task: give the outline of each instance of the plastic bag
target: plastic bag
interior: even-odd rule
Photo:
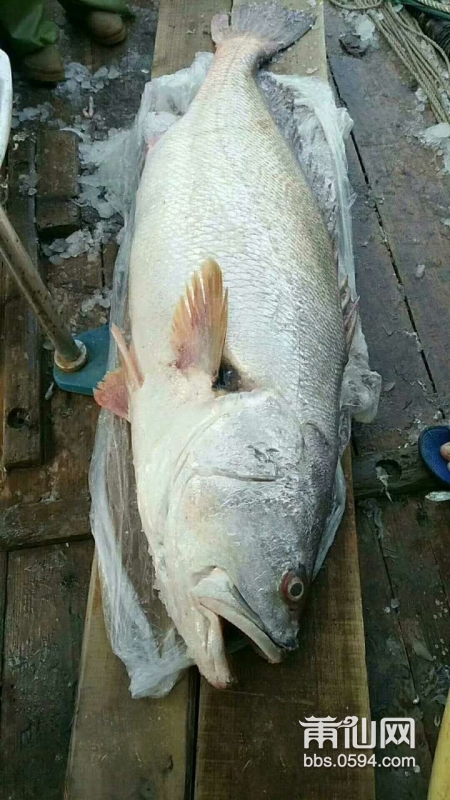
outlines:
[[[91,522],[98,553],[106,626],[113,650],[125,664],[130,678],[130,690],[133,697],[162,696],[170,690],[182,673],[191,663],[182,640],[158,599],[150,555],[138,514],[129,425],[106,410],[100,414],[90,474],[90,486],[92,498]],[[350,209],[352,199],[348,181],[344,141],[352,126],[346,110],[336,108],[329,85],[320,79],[277,76],[262,72],[258,78],[271,111],[294,150],[323,211],[338,252],[340,277],[347,276],[354,295],[355,286]],[[130,328],[127,313],[128,264],[133,230],[134,201],[147,143],[168,129],[186,111],[207,73],[212,57],[209,53],[199,53],[191,67],[147,84],[133,129],[116,134],[105,142],[82,145],[84,161],[97,165],[92,180],[104,188],[107,200],[123,215],[124,223],[114,276],[111,321],[126,331]],[[381,379],[369,369],[366,344],[358,322],[344,378],[342,398],[341,454],[349,440],[351,415],[363,421],[372,420],[377,408]],[[332,508],[315,566],[316,574],[333,540],[345,507],[345,480],[339,463],[336,476]],[[117,361],[116,346],[111,343],[110,368],[115,368]]]

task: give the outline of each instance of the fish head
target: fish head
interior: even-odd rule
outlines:
[[[172,487],[166,542],[172,542],[171,555],[165,560],[175,573],[169,595],[177,598],[177,608],[169,610],[192,656],[205,676],[216,686],[226,686],[231,678],[226,659],[222,624],[224,620],[241,631],[270,662],[280,661],[285,652],[296,648],[299,620],[312,578],[319,539],[329,511],[332,482],[329,447],[325,455],[320,433],[314,426],[302,425],[275,393],[254,391],[226,395],[216,400],[207,424],[197,436],[190,438],[189,449]],[[180,591],[180,576],[184,585]]]

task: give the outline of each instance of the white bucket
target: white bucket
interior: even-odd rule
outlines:
[[[6,152],[10,133],[12,108],[12,79],[9,59],[5,52],[0,49],[0,168]]]

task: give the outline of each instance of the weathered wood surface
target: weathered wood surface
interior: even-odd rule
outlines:
[[[34,316],[21,297],[16,301],[22,303],[27,315],[19,314],[19,309],[12,311],[14,331],[20,336],[26,319],[31,343],[29,350],[30,358],[14,362],[14,373],[11,381],[6,366],[2,378],[6,421],[9,407],[17,407],[24,391],[28,391],[30,411],[22,425],[23,414],[10,418],[16,427],[5,424],[5,435],[16,442],[13,458],[8,457],[8,444],[5,438],[5,464],[12,469],[0,477],[0,510],[5,510],[20,503],[33,504],[48,501],[49,514],[53,517],[50,502],[66,499],[73,500],[87,491],[87,471],[91,454],[98,410],[90,398],[65,394],[57,390],[52,391],[52,354],[44,348]],[[41,254],[36,245],[37,232],[34,223],[34,209],[28,214],[23,213],[26,206],[36,200],[37,222],[44,200],[57,200],[56,208],[69,202],[77,184],[79,167],[73,136],[56,130],[52,119],[49,123],[32,121],[22,125],[18,141],[13,141],[10,156],[14,165],[17,158],[21,166],[15,168],[16,176],[10,185],[11,219],[25,242],[32,242],[36,259]],[[97,306],[84,313],[82,303],[96,289],[101,290],[103,286],[101,255],[92,262],[85,257],[67,260],[60,267],[52,266],[45,257],[39,259],[41,271],[60,310],[73,331],[100,324],[105,311]],[[53,117],[68,125],[73,124],[74,115],[82,112],[83,98],[76,109],[66,97],[50,95],[49,90],[16,80],[14,85],[20,94],[20,106],[34,107],[51,102]],[[63,37],[60,47],[67,61],[84,59],[88,40],[78,34],[72,42]],[[37,455],[37,433],[41,427],[39,457],[19,458],[19,442],[29,441],[29,432],[33,433],[34,451]],[[18,186],[25,187],[31,182],[37,187],[37,195],[21,193]],[[11,358],[11,343],[4,339],[3,359]],[[86,225],[88,220],[84,208],[79,225]],[[55,6],[57,18],[61,19],[62,11],[56,2]],[[35,463],[35,467],[24,470],[16,467]],[[49,176],[56,174],[60,177],[57,186]],[[19,535],[18,546],[22,545],[24,536]],[[25,162],[23,152],[31,154]],[[20,226],[15,218],[23,220]],[[14,545],[9,537],[8,546]],[[31,357],[36,350],[36,360]]]
[[[415,700],[419,710],[429,751],[433,754],[436,743],[439,723],[449,682],[450,620],[448,573],[448,553],[449,509],[417,497],[400,499],[391,503],[387,500],[367,500],[360,504],[359,526],[363,543],[370,537],[377,541],[383,566],[374,575],[380,580],[387,569],[389,577],[389,587],[384,608],[380,597],[369,613],[378,615],[378,627],[383,624],[384,617],[395,618],[403,643],[400,649],[397,641],[387,638],[375,637],[367,649],[370,655],[371,645],[384,652],[383,658],[378,658],[378,674],[372,670],[373,681],[378,683],[382,694],[388,701],[382,710],[385,714],[388,707],[392,713],[395,703],[405,712],[412,709],[411,692],[407,698],[404,691],[395,688],[395,672],[389,682],[388,674],[382,675],[389,654],[398,659],[401,648],[402,658],[406,655],[414,686]],[[447,542],[447,551],[441,553],[435,543]],[[374,571],[374,564],[370,563],[370,571]]]
[[[424,501],[420,510],[420,522],[426,528],[432,550],[438,566],[443,588],[446,596],[447,602],[450,606],[450,549],[449,545],[450,533],[450,516],[448,503],[437,503],[429,501]]]
[[[443,486],[425,466],[419,454],[417,445],[410,445],[400,448],[374,453],[363,453],[363,455],[354,457],[352,462],[355,499],[363,499],[379,496],[387,496],[394,497],[401,495],[429,492],[435,490],[442,490]]]
[[[363,502],[358,519],[371,705],[374,718],[398,713],[415,717],[418,745],[415,755],[422,772],[401,777],[395,771],[377,771],[377,796],[387,800],[411,797],[417,800],[426,798],[430,764],[448,685],[449,644],[448,613],[449,570],[448,539],[450,516],[448,504],[435,504],[424,499],[424,492],[438,487],[419,460],[414,443],[421,428],[448,413],[448,390],[443,381],[448,349],[445,314],[448,298],[448,237],[443,222],[450,179],[440,173],[439,160],[407,135],[414,116],[415,98],[408,79],[383,41],[378,49],[357,60],[342,52],[337,41],[343,18],[334,9],[327,11],[328,19],[330,65],[340,96],[355,120],[354,141],[370,195],[392,261],[393,279],[397,282],[403,321],[391,317],[391,305],[377,306],[382,289],[375,272],[368,283],[364,259],[359,271],[362,316],[374,367],[378,366],[386,383],[377,424],[356,429],[356,445],[361,456],[355,460],[356,493],[363,498],[383,493],[383,488],[374,471],[380,465],[389,473],[388,488],[393,498],[406,490],[420,494],[390,503],[387,498]],[[415,277],[418,264],[426,264],[424,279]],[[422,128],[434,121],[423,119]],[[406,309],[409,325],[404,324]],[[358,214],[354,226],[357,236]]]
[[[78,193],[78,138],[73,132],[57,130],[42,130],[39,136],[36,163],[37,170],[39,177],[39,193],[36,205],[36,225],[41,239],[52,239],[62,237],[66,237],[79,228],[80,224],[80,209],[72,200]]]
[[[442,714],[444,698],[449,687],[450,613],[448,601],[441,577],[439,563],[434,552],[433,539],[442,538],[448,542],[450,515],[448,508],[446,517],[438,518],[429,517],[427,511],[433,504],[429,501],[418,498],[406,498],[392,503],[385,500],[379,502],[381,529],[380,541],[384,559],[389,565],[389,574],[393,594],[399,603],[397,612],[416,690],[420,698],[420,706],[425,732],[431,751],[435,750],[438,728],[434,719]]]
[[[87,493],[80,493],[76,498],[66,498],[54,501],[50,500],[38,503],[20,504],[10,507],[0,515],[0,549],[13,549],[60,541],[90,537],[90,523],[89,519],[90,499]]]
[[[1,552],[0,555],[0,653],[3,653],[4,632],[6,597],[7,561],[8,557],[5,552]],[[0,697],[0,709],[1,707],[1,695]]]
[[[129,681],[124,665],[113,653],[106,634],[96,560],[94,560],[87,610],[76,713],[74,722],[65,795],[66,800],[107,800],[127,798],[147,798],[151,800],[182,800],[185,796],[185,783],[193,753],[194,735],[193,714],[194,708],[189,701],[192,675],[186,675],[166,699],[158,700],[143,699],[132,700],[129,690]]]
[[[444,373],[448,360],[448,333],[446,321],[450,298],[450,266],[448,262],[449,230],[443,223],[448,204],[450,177],[441,173],[441,164],[411,136],[410,131],[414,124],[416,102],[408,77],[384,42],[360,59],[348,55],[340,48],[338,36],[344,21],[336,9],[327,7],[328,42],[329,64],[340,95],[355,120],[354,139],[371,191],[371,198],[385,233],[399,287],[399,298],[403,297],[413,329],[393,326],[388,316],[380,308],[378,317],[372,317],[371,328],[386,326],[388,333],[384,350],[395,352],[395,361],[390,357],[391,364],[397,374],[392,392],[404,391],[405,405],[415,396],[414,380],[423,388],[425,404],[406,434],[416,438],[422,426],[432,422],[437,406],[447,412],[449,405],[449,387]],[[403,359],[400,341],[406,337],[415,339],[432,384],[437,391],[437,400],[420,374],[411,374],[408,359]],[[421,263],[426,267],[423,277],[418,279],[415,272]],[[372,293],[378,292],[378,281],[373,280]],[[433,119],[422,120],[422,127],[433,123]],[[363,434],[369,438],[370,429]]]
[[[375,752],[377,763],[384,757],[415,757],[417,772],[411,767],[399,769],[389,768],[376,768],[375,773],[377,800],[425,800],[431,767],[431,756],[422,718],[421,699],[411,671],[400,622],[403,611],[402,604],[396,609],[391,607],[391,601],[395,607],[398,597],[390,582],[390,561],[384,557],[380,539],[384,534],[382,510],[378,504],[367,501],[357,505],[357,524],[364,620],[366,636],[366,654],[372,719],[379,723],[385,717],[412,717],[415,721],[416,747],[413,752],[405,743],[397,746],[391,744],[384,750],[379,749],[379,740]],[[410,574],[407,583],[416,583]]]
[[[42,421],[40,387],[41,378],[40,361],[40,351],[41,343],[36,318],[5,265],[3,269],[3,303],[4,313],[2,330],[4,338],[3,367],[3,467],[9,469],[39,464],[41,459],[41,425]],[[29,190],[33,191],[36,175],[34,168],[35,143],[31,139],[16,143],[16,147],[10,149],[8,159],[10,200],[7,206],[8,215],[32,260],[37,264],[37,245],[34,225],[35,199]]]
[[[333,770],[327,783],[317,771],[301,767],[302,740],[298,716],[314,713],[345,715],[350,712],[369,717],[358,565],[353,509],[350,502],[346,522],[326,568],[316,584],[299,654],[280,667],[271,668],[248,650],[233,658],[239,682],[237,690],[221,694],[204,683],[200,688],[195,798],[230,798],[257,791],[274,798],[297,792],[299,781],[305,786],[305,797],[329,797],[332,785],[335,797],[373,798],[374,794],[372,770]],[[187,753],[194,743],[185,733],[186,720],[190,719],[193,699],[186,678],[165,701],[131,701],[127,694],[125,672],[108,648],[101,619],[98,582],[94,574],[88,608],[79,699],[68,774],[67,800],[83,800],[93,792],[106,799],[113,791],[135,797],[142,781],[156,797],[178,798],[191,793],[189,772],[186,781]],[[210,49],[209,22],[213,11],[222,7],[221,3],[192,6],[168,2],[161,4],[152,76],[187,66],[198,48]],[[324,73],[323,31],[319,23],[306,55],[301,44],[290,56],[289,68],[303,71],[313,63]],[[343,615],[338,607],[343,598],[340,584],[344,570],[347,576]],[[172,783],[168,783],[165,764],[173,757]],[[123,737],[116,739],[109,721],[113,720]],[[147,730],[149,718],[153,722],[150,748]],[[120,770],[116,770],[117,752],[121,744]],[[95,745],[97,757],[86,759]],[[347,679],[343,680],[344,661]],[[112,710],[111,697],[116,699]]]
[[[0,607],[6,598],[6,611],[0,608],[4,637],[1,692],[2,759],[0,789],[1,800],[37,799],[61,800],[71,726],[93,542],[61,543],[65,534],[76,537],[89,535],[86,500],[88,468],[98,413],[92,399],[51,392],[50,354],[44,349],[34,321],[21,298],[29,320],[30,354],[38,352],[37,360],[17,359],[12,382],[6,368],[0,369],[1,405],[29,402],[34,419],[40,419],[43,448],[38,457],[19,457],[25,446],[5,441],[5,459],[11,470],[0,475],[1,539],[10,546],[28,545],[28,550],[0,554]],[[36,196],[39,205],[39,173],[36,195],[20,194],[17,182],[25,184],[35,166],[34,147],[41,153],[37,171],[53,170],[65,175],[66,187],[77,179],[78,164],[73,157],[65,164],[57,148],[41,148],[40,135],[55,131],[54,121],[23,123],[9,155],[17,174],[9,185],[11,218],[25,242],[37,243],[32,214],[23,213]],[[40,265],[61,308],[73,328],[97,325],[104,308],[82,313],[81,302],[103,285],[101,258],[94,264],[82,258],[65,263],[60,273],[43,258]],[[78,110],[67,99],[50,94],[48,88],[39,88],[15,79],[15,89],[19,93],[18,108],[33,107],[51,102],[53,116],[69,126]],[[64,37],[60,45],[66,60],[82,61],[87,39],[78,35],[71,41]],[[2,363],[12,359],[10,337],[2,338]],[[26,318],[18,319],[19,309],[9,312],[16,331],[22,330]],[[62,544],[30,549],[47,537]],[[15,384],[30,388],[24,402],[14,388]],[[42,369],[42,399],[34,375]],[[37,464],[19,470],[16,465]],[[31,153],[28,162],[22,155]],[[60,196],[58,204],[67,202]]]
[[[7,599],[5,624],[1,719],[1,800],[61,800],[66,760],[73,712],[72,705],[79,671],[80,642],[84,619],[87,577],[92,555],[92,544],[73,543],[66,545],[57,545],[8,553]]]
[[[397,276],[386,232],[376,211],[374,198],[375,188],[371,184],[360,160],[352,137],[347,146],[350,182],[356,197],[352,210],[353,232],[357,290],[360,297],[360,311],[363,329],[369,350],[371,368],[377,370],[382,377],[382,389],[377,416],[370,425],[354,424],[353,438],[357,453],[363,455],[373,451],[393,450],[417,439],[417,423],[431,423],[438,408],[438,403],[421,354],[418,350],[406,300]],[[356,119],[355,128],[360,124]]]
[[[190,65],[197,51],[213,51],[213,46],[210,33],[210,21],[212,17],[218,10],[217,0],[200,0],[194,4],[187,0],[177,0],[173,2],[160,2],[154,54],[151,72],[153,78],[172,73]],[[232,0],[226,0],[219,9],[225,12],[231,10]]]

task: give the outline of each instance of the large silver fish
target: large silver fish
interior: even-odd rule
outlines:
[[[346,344],[334,255],[324,221],[297,162],[271,116],[254,77],[258,62],[299,39],[315,21],[307,14],[285,10],[276,3],[238,8],[213,20],[212,33],[218,49],[207,78],[185,115],[148,152],[138,194],[130,267],[129,298],[132,344],[129,350],[116,330],[123,369],[110,375],[95,393],[99,402],[130,420],[140,516],[153,559],[161,598],[204,677],[220,688],[231,681],[221,622],[225,619],[246,634],[271,663],[280,660],[284,651],[295,648],[299,620],[330,506],[337,463],[341,382],[346,358]]]

